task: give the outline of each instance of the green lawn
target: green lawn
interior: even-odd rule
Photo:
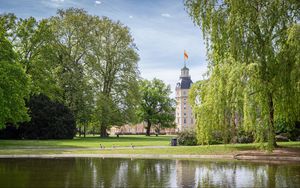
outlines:
[[[54,148],[93,148],[97,147],[98,148],[100,144],[106,147],[119,146],[125,147],[126,146],[131,146],[131,144],[138,146],[168,146],[170,142],[171,138],[176,136],[160,136],[156,137],[156,136],[132,135],[127,135],[125,136],[120,136],[118,139],[115,135],[107,138],[101,138],[97,137],[89,136],[85,138],[81,137],[77,137],[73,139],[59,140],[0,140],[0,149],[7,148],[32,148],[30,147],[39,148],[43,148],[47,147]]]
[[[199,146],[179,146],[173,147],[169,146],[170,140],[173,136],[154,136],[148,137],[141,135],[139,136],[128,136],[112,137],[103,139],[98,137],[76,138],[72,140],[0,140],[0,155],[11,154],[16,154],[14,155],[23,154],[77,154],[182,154],[199,155],[212,154],[216,155],[223,154],[234,154],[246,150],[257,150],[259,144],[233,144],[221,145]],[[278,143],[281,147],[294,148],[298,148],[300,152],[300,142],[282,142]],[[138,148],[138,146],[166,146],[163,148]],[[105,145],[106,149],[99,149],[99,144]],[[136,145],[135,149],[130,148],[131,144]]]

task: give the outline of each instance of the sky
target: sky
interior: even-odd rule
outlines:
[[[167,84],[171,86],[172,92],[171,97],[175,97],[175,87],[180,75],[180,70],[184,65],[183,51],[186,50],[189,57],[186,65],[190,70],[190,74],[193,82],[203,79],[203,75],[207,70],[207,64],[206,51],[200,28],[194,25],[192,20],[184,9],[183,0],[0,0],[0,13],[14,13],[19,17],[26,18],[32,16],[37,19],[48,18],[56,14],[57,9],[65,9],[71,7],[82,8],[92,15],[105,16],[113,20],[118,20],[130,28],[130,31],[138,48],[138,53],[140,57],[139,68],[142,78],[149,79],[157,78],[162,80]]]

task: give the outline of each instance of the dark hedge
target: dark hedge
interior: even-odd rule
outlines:
[[[19,124],[18,128],[12,128],[11,126],[7,126],[5,129],[0,131],[0,138],[9,139],[10,135],[16,138],[16,133],[20,139],[71,139],[75,136],[76,132],[76,125],[74,117],[72,113],[69,108],[58,102],[52,101],[46,96],[41,94],[42,95],[32,96],[26,106],[29,108],[29,114],[31,118],[30,122],[26,122]]]

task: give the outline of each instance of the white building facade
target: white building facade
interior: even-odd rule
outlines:
[[[194,127],[194,118],[193,116],[191,107],[188,101],[188,95],[190,88],[192,84],[193,83],[189,74],[189,70],[185,65],[181,70],[180,80],[179,81],[176,85],[176,120],[175,118],[176,124],[176,131],[179,132],[186,129],[193,129]]]

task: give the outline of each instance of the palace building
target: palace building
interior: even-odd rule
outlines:
[[[188,95],[190,88],[192,84],[193,83],[189,74],[189,70],[185,65],[181,70],[180,80],[179,81],[176,85],[176,120],[175,118],[176,124],[176,131],[179,132],[185,129],[189,129],[194,128],[194,118],[192,112],[191,106],[189,104],[188,99]]]

